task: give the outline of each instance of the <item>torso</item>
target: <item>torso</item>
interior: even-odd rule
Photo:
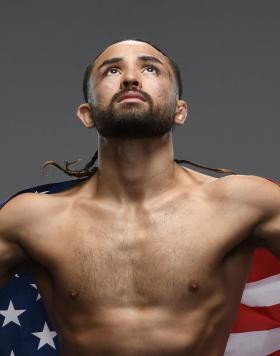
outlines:
[[[155,200],[150,205],[140,206],[136,209],[122,207],[117,209],[102,202],[82,197],[78,187],[58,194],[40,196],[35,199],[45,199],[52,208],[29,228],[21,243],[34,263],[34,276],[49,316],[59,334],[62,356],[83,355],[169,355],[216,356],[223,355],[227,340],[249,272],[253,248],[250,238],[252,226],[244,211],[218,194],[224,187],[226,177],[215,180],[211,177],[194,172],[193,188],[186,192],[183,186],[164,198]]]

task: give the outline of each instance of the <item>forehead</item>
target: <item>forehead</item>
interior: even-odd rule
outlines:
[[[157,58],[168,68],[171,73],[172,70],[168,58],[160,52],[155,48],[147,43],[139,41],[128,40],[116,43],[106,48],[99,56],[94,62],[93,73],[103,61],[115,57],[123,57],[125,61],[127,58],[132,58],[136,59],[139,56],[152,56]]]

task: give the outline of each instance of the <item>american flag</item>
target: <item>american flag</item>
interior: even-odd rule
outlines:
[[[264,249],[257,249],[254,254],[251,270],[243,293],[239,309],[229,337],[224,356],[280,356],[280,261],[273,256],[270,252]],[[28,274],[15,274],[0,291],[0,356],[51,356],[58,355],[59,345],[57,332],[49,320],[43,305],[42,300],[32,276]],[[50,194],[61,191],[77,184],[85,179],[76,179],[69,181],[42,185],[20,191],[0,204],[0,208],[16,195],[27,192]],[[267,178],[269,180],[279,185],[277,181]]]

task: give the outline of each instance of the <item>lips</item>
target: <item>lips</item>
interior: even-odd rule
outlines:
[[[122,95],[118,100],[118,102],[120,102],[126,99],[137,99],[142,101],[146,101],[145,97],[140,93],[138,92],[129,91],[131,92],[128,92]]]

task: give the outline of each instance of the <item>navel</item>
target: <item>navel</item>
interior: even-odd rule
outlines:
[[[77,298],[79,294],[77,290],[73,289],[69,292],[69,295],[72,300],[73,299],[77,299]]]
[[[188,284],[188,288],[190,292],[197,292],[199,289],[199,284],[194,280],[190,280],[190,282]]]

